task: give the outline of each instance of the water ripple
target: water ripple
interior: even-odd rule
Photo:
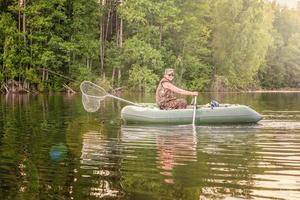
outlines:
[[[126,125],[121,125],[115,110],[106,112],[104,106],[99,113],[87,114],[79,110],[75,112],[69,100],[63,103],[61,99],[54,104],[46,105],[47,98],[41,100],[41,104],[37,104],[32,107],[33,111],[26,109],[21,112],[20,107],[9,108],[5,106],[0,107],[0,194],[10,199],[147,199],[224,199],[228,200],[249,199],[287,199],[296,200],[300,198],[300,111],[278,111],[266,110],[262,112],[265,118],[257,124],[242,125],[198,126],[194,131],[191,125],[180,126]]]

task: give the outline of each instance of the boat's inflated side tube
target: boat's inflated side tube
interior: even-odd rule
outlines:
[[[213,109],[209,106],[198,106],[196,113],[196,124],[223,124],[246,123],[255,123],[262,119],[262,116],[254,110],[247,106],[241,105],[221,104]],[[142,107],[129,105],[124,107],[121,112],[121,117],[125,122],[130,123],[160,123],[167,124],[171,123],[176,124],[190,124],[193,117],[193,109],[191,108],[186,109],[168,110],[160,110],[157,106]]]

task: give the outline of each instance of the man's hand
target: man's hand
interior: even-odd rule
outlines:
[[[192,94],[190,95],[194,96],[198,96],[200,94],[197,92],[192,92]]]

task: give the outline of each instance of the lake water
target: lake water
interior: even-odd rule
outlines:
[[[233,103],[249,105],[263,115],[264,119],[256,125],[197,126],[195,133],[190,125],[155,126],[129,125],[123,124],[120,118],[120,110],[125,104],[107,99],[97,113],[88,113],[83,109],[80,96],[52,95],[24,95],[0,96],[0,200],[13,199],[99,199],[170,200],[176,199],[189,200],[224,199],[300,199],[300,93],[263,93],[257,94],[235,93],[225,94],[202,94],[198,99],[199,103],[205,104],[213,99],[223,103]],[[125,98],[139,102],[154,102],[152,95],[123,94]]]

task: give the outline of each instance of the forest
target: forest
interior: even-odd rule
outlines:
[[[110,88],[116,88],[123,87],[142,92],[150,92],[154,90],[163,74],[165,68],[174,68],[176,72],[175,83],[180,86],[188,89],[200,91],[244,91],[262,89],[273,89],[300,88],[300,3],[297,9],[279,6],[275,1],[259,0],[87,0],[0,0],[0,91],[4,93],[9,92],[34,92],[61,91],[65,88],[77,89],[81,81],[90,80]]]

